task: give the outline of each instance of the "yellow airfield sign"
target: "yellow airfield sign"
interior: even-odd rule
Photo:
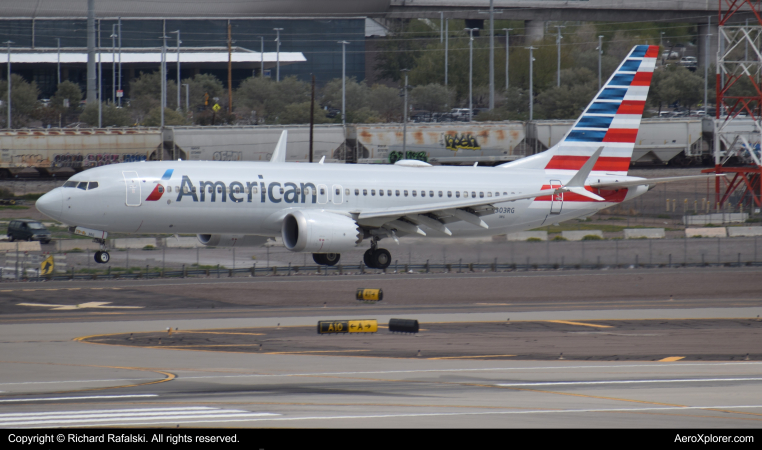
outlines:
[[[53,255],[49,255],[41,264],[40,271],[40,275],[42,276],[46,276],[52,274],[54,269],[54,259]]]

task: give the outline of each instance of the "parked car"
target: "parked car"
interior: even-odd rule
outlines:
[[[675,59],[679,57],[679,56],[678,52],[674,51],[664,51],[662,54],[662,58],[665,59]]]
[[[44,227],[40,222],[28,219],[17,219],[11,221],[9,224],[7,233],[9,241],[19,240],[30,241],[37,240],[44,244],[51,242],[51,232]]]
[[[696,68],[698,64],[697,59],[696,57],[688,56],[681,58],[679,64],[682,66],[690,68]]]

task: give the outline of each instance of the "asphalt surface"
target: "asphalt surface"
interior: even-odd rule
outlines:
[[[227,427],[435,427],[439,428],[488,427],[616,427],[759,428],[762,418],[762,365],[759,268],[696,268],[451,274],[412,274],[314,277],[308,276],[204,279],[3,283],[0,296],[0,427],[180,426]],[[316,335],[317,320],[376,319],[381,327],[376,334]],[[385,326],[391,318],[418,319],[422,330],[417,334],[391,334]],[[382,287],[385,299],[374,305],[353,299],[358,287]]]

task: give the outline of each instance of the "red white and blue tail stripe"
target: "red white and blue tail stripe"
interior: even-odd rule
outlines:
[[[635,47],[614,73],[559,144],[550,150],[553,154],[545,167],[547,171],[578,171],[598,147],[603,145],[604,149],[592,171],[619,174],[627,173],[659,50],[658,46],[639,45]]]

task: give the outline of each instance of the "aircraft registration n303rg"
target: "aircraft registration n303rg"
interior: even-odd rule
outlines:
[[[635,46],[561,141],[547,151],[495,167],[436,167],[420,161],[402,160],[393,165],[337,165],[286,163],[286,130],[282,134],[270,162],[156,161],[101,166],[75,174],[64,185],[42,196],[35,205],[45,215],[68,224],[75,233],[92,237],[104,245],[94,258],[101,264],[109,261],[104,242],[108,232],[133,233],[194,233],[205,246],[259,246],[269,238],[280,236],[289,251],[312,253],[317,264],[336,265],[341,253],[368,244],[363,260],[369,268],[387,268],[392,260],[390,252],[378,245],[384,239],[396,240],[407,235],[468,237],[510,233],[586,216],[613,205],[636,198],[658,183],[706,177],[700,176],[647,179],[626,176],[658,54],[659,46]]]

